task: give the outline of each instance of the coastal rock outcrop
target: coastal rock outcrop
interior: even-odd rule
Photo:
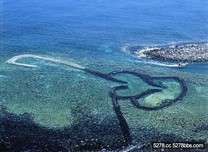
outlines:
[[[144,57],[153,59],[158,60],[169,61],[188,62],[208,62],[208,43],[203,43],[195,44],[189,43],[191,44],[178,45],[174,45],[159,47],[145,47],[141,48],[140,46],[136,47],[135,46],[131,47],[128,48],[131,53],[135,56],[140,57]]]

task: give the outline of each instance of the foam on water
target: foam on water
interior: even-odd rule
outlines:
[[[86,68],[82,66],[75,63],[70,62],[56,59],[53,58],[40,56],[31,54],[25,54],[21,55],[15,56],[10,59],[6,61],[6,63],[25,67],[33,68],[37,67],[36,65],[21,63],[17,62],[17,60],[24,58],[31,58],[44,60],[55,63],[67,65],[74,68],[78,69],[82,69],[82,70]]]

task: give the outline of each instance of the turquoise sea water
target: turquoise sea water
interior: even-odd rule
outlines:
[[[39,67],[32,69],[6,64],[6,60],[16,55],[27,54],[35,54],[77,63],[94,70],[107,73],[112,71],[125,69],[153,76],[176,76],[184,79],[188,88],[188,93],[183,100],[167,108],[154,111],[147,111],[135,108],[130,101],[120,102],[121,110],[128,124],[134,144],[142,144],[157,140],[172,140],[178,138],[177,140],[204,140],[208,143],[208,112],[208,97],[206,93],[208,89],[207,63],[191,64],[183,69],[162,67],[145,63],[123,51],[126,46],[136,45],[141,46],[159,46],[182,43],[199,43],[208,41],[208,2],[204,0],[186,0],[182,1],[158,0],[145,0],[131,1],[120,0],[116,1],[110,0],[99,0],[95,1],[89,0],[53,0],[49,1],[37,0],[30,1],[22,0],[1,0],[1,48],[0,52],[1,58],[0,63],[0,103],[4,110],[0,113],[2,122],[10,118],[4,116],[5,111],[20,118],[23,114],[28,113],[34,124],[40,127],[46,127],[46,130],[54,129],[61,130],[69,128],[67,134],[73,142],[60,138],[62,142],[60,148],[66,147],[73,149],[85,140],[98,139],[101,146],[95,146],[97,150],[121,148],[123,137],[108,93],[109,89],[119,84],[92,75],[88,73],[61,65],[33,59],[21,59],[22,62],[35,64]],[[149,96],[142,100],[143,105],[154,105],[162,100],[175,98],[180,91],[179,83],[164,81],[166,88],[163,92]],[[131,95],[151,87],[139,79],[128,75],[118,77],[122,79],[128,81],[130,90],[117,92],[121,95]],[[9,136],[10,125],[3,125],[6,131],[5,136]],[[11,148],[16,144],[11,141]]]

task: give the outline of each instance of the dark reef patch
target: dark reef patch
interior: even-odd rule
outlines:
[[[207,131],[208,131],[208,122],[203,122],[203,123],[198,125],[194,130],[194,132]]]
[[[131,46],[127,48],[127,52],[129,50],[134,56],[143,57],[149,58],[157,60],[171,61],[184,62],[208,62],[208,43],[201,43],[197,44],[191,43],[190,44],[172,45],[168,46],[156,47],[145,47],[141,48],[141,46],[135,47],[137,46]]]
[[[114,118],[108,119],[108,122],[104,122],[100,124],[95,119],[83,121],[61,129],[52,129],[40,126],[38,124],[34,123],[29,114],[17,115],[9,113],[4,110],[2,110],[0,118],[0,123],[1,127],[0,134],[0,152],[17,152],[22,151],[43,152],[55,152],[62,151],[60,152],[77,151],[97,151],[103,149],[111,149],[111,150],[120,148],[124,145],[122,135],[120,129],[116,126],[118,126],[118,122]]]
[[[88,128],[92,128],[98,124],[93,124],[87,121],[85,122],[61,129],[51,129],[39,126],[33,122],[30,115],[26,114],[18,116],[7,112],[1,112],[0,121],[1,128],[0,133],[0,152],[18,152],[22,151],[39,152],[70,152],[84,152],[88,151],[92,152],[99,151],[103,149],[110,151],[121,151],[124,147],[123,139],[114,139],[117,141],[113,143],[108,139],[110,138],[114,138],[118,128],[114,125],[112,126],[107,126],[110,124],[103,124],[90,132],[85,132],[82,127]],[[147,127],[142,127],[138,129],[140,135],[137,139],[137,142],[133,144],[146,145],[144,146],[140,146],[139,145],[140,149],[134,148],[132,152],[142,151],[147,152],[152,151],[151,142],[153,141],[160,142],[158,141],[164,142],[164,141],[168,142],[189,141],[190,143],[190,139],[186,139],[176,136],[173,134],[162,134],[158,132],[156,128],[152,127],[146,128]],[[108,135],[110,136],[103,141],[99,139],[95,139],[89,138],[85,140],[88,135],[101,137]],[[208,149],[196,150],[200,152],[204,152]],[[109,127],[112,127],[113,130],[109,130]],[[178,151],[175,148],[174,152]],[[179,151],[186,151],[185,149]],[[191,150],[189,149],[186,150],[189,151]],[[77,131],[80,130],[81,132]]]

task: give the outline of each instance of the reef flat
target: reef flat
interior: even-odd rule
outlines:
[[[157,60],[170,61],[190,62],[207,62],[208,60],[208,43],[200,43],[198,44],[191,43],[187,44],[173,45],[158,47],[145,47],[135,46],[126,48],[135,56],[140,57],[142,57],[149,58]]]
[[[117,95],[115,91],[117,90],[121,90],[128,89],[127,85],[118,86],[113,88],[109,91],[110,96],[112,99],[113,104],[113,108],[115,112],[120,125],[123,136],[126,143],[130,143],[132,142],[131,137],[129,130],[128,124],[126,122],[125,118],[123,117],[117,99],[123,100],[130,99],[133,105],[138,108],[145,110],[157,110],[171,105],[175,102],[179,100],[182,100],[185,95],[187,94],[188,90],[186,85],[184,81],[181,79],[177,77],[152,77],[132,71],[115,71],[111,72],[108,74],[100,73],[100,72],[85,68],[86,67],[74,63],[61,60],[54,59],[49,57],[45,57],[29,54],[26,54],[22,55],[16,56],[8,60],[7,59],[7,63],[26,67],[37,67],[36,65],[30,64],[20,63],[15,60],[17,60],[23,58],[33,58],[40,59],[52,62],[64,64],[77,69],[80,69],[95,75],[96,76],[107,79],[113,82],[117,82],[125,84],[129,83],[126,81],[121,80],[111,77],[117,74],[130,74],[137,77],[142,79],[142,80],[151,86],[161,88],[159,89],[149,89],[143,92],[136,95],[120,96]],[[169,101],[169,99],[164,98],[163,103],[153,106],[143,106],[137,101],[141,98],[148,95],[159,92],[162,92],[163,85],[157,83],[152,80],[157,79],[163,80],[168,79],[172,79],[176,81],[180,84],[181,88],[181,92],[179,96],[178,96],[174,99]]]
[[[1,125],[0,134],[0,146],[6,150],[27,151],[25,150],[38,151],[101,151],[105,149],[109,151],[121,151],[127,147],[133,145],[147,145],[153,141],[163,140],[164,141],[180,141],[201,140],[208,141],[206,128],[207,126],[207,98],[206,93],[208,89],[207,76],[203,74],[192,73],[188,73],[170,68],[145,66],[138,64],[133,64],[127,61],[103,60],[92,59],[90,60],[79,60],[79,64],[94,71],[78,70],[62,64],[50,64],[43,59],[30,57],[20,58],[13,62],[20,64],[35,65],[37,68],[6,64],[9,58],[3,58],[0,68],[0,74],[8,77],[6,78],[0,78],[1,83],[0,94],[0,121]],[[173,79],[157,79],[160,77],[167,77],[167,76],[183,78],[186,83],[188,90],[186,97],[174,104],[165,108],[154,110],[143,110],[142,106],[155,107],[162,105],[167,105],[162,100],[169,99],[167,103],[169,103],[180,95],[182,85]],[[162,89],[162,91],[149,94],[138,100],[140,109],[135,101],[125,100],[118,99],[137,95],[148,89]],[[127,84],[123,84],[105,79],[101,76],[99,71],[116,79],[129,82]],[[109,95],[109,88],[118,96],[116,103]],[[49,56],[54,59],[58,59],[62,61],[73,61],[50,54],[43,57]],[[151,151],[151,146],[147,146],[144,150]],[[128,89],[121,89],[123,85],[128,85]],[[143,73],[141,78],[135,73]],[[125,128],[124,121],[125,120],[129,128]],[[123,124],[120,124],[117,114],[119,118]],[[146,81],[154,85],[149,85]],[[133,71],[132,74],[127,71]],[[158,88],[157,85],[163,85]],[[116,109],[112,103],[115,103]],[[130,144],[126,143],[130,140]]]

